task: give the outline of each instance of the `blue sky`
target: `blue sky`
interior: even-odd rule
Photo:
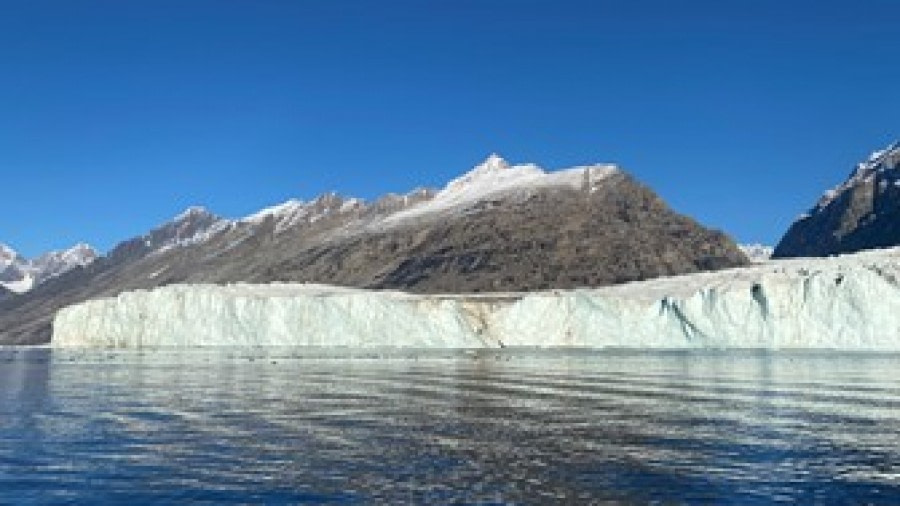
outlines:
[[[900,137],[899,2],[892,0],[694,0],[544,1],[526,0],[278,1],[270,0],[0,0],[0,239],[30,256],[82,240],[106,249],[173,216],[189,205],[200,204],[231,218],[292,197],[309,199],[327,190],[367,198],[424,184],[438,186],[496,151],[515,162],[533,161],[551,169],[591,162],[616,162],[661,194],[674,208],[743,241],[776,242],[791,221],[824,191],[844,178],[858,159]]]

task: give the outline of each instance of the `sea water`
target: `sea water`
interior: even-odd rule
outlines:
[[[214,503],[429,503],[684,502],[747,503],[795,502],[900,503],[900,356],[743,352],[663,353],[511,350],[476,352],[299,349],[95,350],[6,349],[0,350],[0,502],[168,502],[193,500]]]

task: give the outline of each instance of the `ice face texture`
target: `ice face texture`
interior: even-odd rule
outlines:
[[[111,299],[99,299],[67,308],[56,314],[52,346],[208,346],[253,345],[446,348],[473,348],[509,346],[661,348],[665,349],[720,348],[900,350],[900,249],[889,249],[831,258],[773,261],[751,267],[653,280],[597,289],[482,295],[417,295],[309,285],[178,285],[147,291],[130,292]]]

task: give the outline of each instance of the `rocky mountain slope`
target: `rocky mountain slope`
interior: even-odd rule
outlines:
[[[239,220],[225,220],[197,207],[145,235],[125,242],[85,268],[66,273],[22,295],[0,302],[0,343],[37,343],[49,340],[51,319],[58,308],[100,296],[110,296],[129,290],[184,283],[274,282],[311,282],[378,289],[395,288],[419,293],[514,291],[606,285],[667,275],[718,269],[747,264],[746,257],[729,238],[669,209],[656,194],[613,165],[595,165],[547,173],[535,165],[510,165],[495,155],[440,190],[415,190],[405,195],[388,195],[372,203],[326,194],[310,202],[290,201]]]
[[[900,245],[900,143],[896,143],[883,150],[875,152],[865,161],[858,164],[845,182],[825,193],[811,210],[800,217],[791,227],[775,248],[773,257],[823,256],[852,252],[868,249]]]

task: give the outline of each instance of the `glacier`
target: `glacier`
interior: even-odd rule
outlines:
[[[807,258],[770,261],[743,268],[665,278],[601,288],[498,294],[428,295],[299,284],[245,285],[173,285],[148,291],[134,291],[65,308],[56,314],[51,345],[57,347],[315,346],[445,348],[549,347],[691,349],[823,349],[900,351],[900,247],[827,258]]]

